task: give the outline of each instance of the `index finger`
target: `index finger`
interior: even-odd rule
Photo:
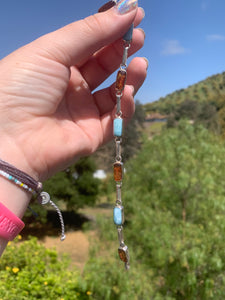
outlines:
[[[80,63],[87,60],[96,51],[120,38],[128,29],[134,20],[137,12],[137,6],[124,14],[119,14],[115,6],[108,11],[90,16],[84,19],[70,24],[56,31],[46,35],[40,38],[33,43],[33,47],[37,43],[38,54],[46,56],[59,62],[69,67]]]

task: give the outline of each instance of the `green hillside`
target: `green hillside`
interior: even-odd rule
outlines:
[[[155,112],[159,112],[164,114],[168,114],[172,112],[179,105],[186,100],[191,101],[205,102],[205,101],[209,102],[213,104],[219,109],[224,106],[225,101],[225,71],[223,73],[211,76],[200,82],[190,86],[185,89],[178,90],[166,96],[161,98],[157,101],[145,105],[146,113]]]

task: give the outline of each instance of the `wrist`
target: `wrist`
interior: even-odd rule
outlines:
[[[64,227],[64,223],[61,211],[50,198],[49,194],[42,190],[42,183],[37,181],[33,178],[31,176],[5,161],[0,158],[0,176],[7,180],[7,182],[0,181],[0,184],[4,184],[3,191],[9,192],[5,198],[9,200],[7,200],[2,203],[0,201],[0,237],[6,238],[10,240],[14,239],[17,234],[23,229],[24,223],[19,219],[22,218],[27,207],[32,194],[37,196],[38,201],[43,205],[50,203],[56,210],[59,216],[60,221],[62,230],[61,240],[65,240]],[[14,194],[12,190],[19,186],[19,191],[17,191],[17,197],[14,197],[12,201],[9,201],[10,197],[10,194]],[[13,188],[13,185],[9,187],[9,183],[15,184]],[[26,197],[24,197],[25,193],[27,191]],[[21,191],[19,195],[20,189]]]
[[[21,141],[17,141],[17,137],[12,138],[5,135],[1,133],[1,144],[4,146],[0,148],[0,159],[1,159],[17,168],[18,169],[26,173],[36,180],[38,181],[40,177],[39,173],[36,171],[33,165],[36,160],[37,162],[36,158],[31,159],[33,163],[30,163],[29,157],[32,155],[28,154],[31,152],[31,154],[35,151],[31,149],[31,145],[26,141],[25,140]],[[25,150],[22,150],[24,146]]]
[[[20,218],[22,218],[29,204],[32,194],[24,190],[14,183],[1,175],[0,176],[0,192],[1,190],[0,202],[4,205],[17,216]],[[0,143],[4,146],[0,148],[0,159],[10,164],[20,170],[28,174],[33,177],[33,176],[37,177],[37,174],[33,170],[29,164],[28,161],[22,151],[14,140],[3,134],[2,135],[2,143]]]
[[[0,202],[5,206],[13,213],[18,217],[22,219],[31,199],[32,195],[19,187],[8,180],[0,176],[0,189],[1,191]]]
[[[0,201],[5,207],[7,209],[18,218],[22,219],[31,198],[31,195],[22,190],[6,179],[0,176],[0,188],[1,192]],[[7,239],[1,235],[0,236],[0,256],[1,256],[8,242],[8,239]]]
[[[5,207],[7,209],[13,214],[20,219],[22,219],[31,199],[31,194],[20,188],[5,178],[0,175],[0,190],[1,192],[0,201]],[[22,152],[10,138],[6,137],[6,135],[1,133],[1,139],[0,158],[6,161],[27,173],[35,174],[22,154]],[[8,242],[9,241],[0,235],[0,256],[1,256]],[[4,228],[4,223],[2,225]]]

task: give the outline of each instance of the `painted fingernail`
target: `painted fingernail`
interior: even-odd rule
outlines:
[[[138,8],[142,11],[143,17],[144,19],[145,16],[145,10],[141,7]]]
[[[149,64],[149,60],[145,57],[141,57],[145,60],[146,64],[146,69],[147,71]]]
[[[109,1],[99,8],[98,12],[100,12],[98,13],[104,12],[108,10],[114,6],[116,5],[116,0],[115,1],[111,0],[113,1]]]
[[[143,35],[145,39],[146,36],[145,31],[141,28],[137,28],[137,30],[139,30]]]
[[[121,0],[121,2],[120,0],[116,6],[117,12],[118,10],[119,14],[124,14],[128,13],[136,8],[138,4],[138,0]]]

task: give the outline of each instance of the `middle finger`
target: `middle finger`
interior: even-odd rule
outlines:
[[[90,59],[82,66],[79,68],[82,75],[85,80],[89,86],[91,91],[98,87],[101,83],[105,81],[118,67],[121,62],[122,57],[123,53],[123,40],[119,40],[114,43],[106,47],[99,51]],[[143,46],[144,42],[145,35],[143,29],[134,29],[132,43],[128,55],[130,56],[139,50]]]

